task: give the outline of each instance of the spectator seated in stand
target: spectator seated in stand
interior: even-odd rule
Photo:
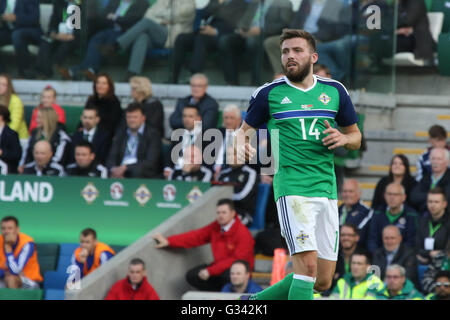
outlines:
[[[61,177],[65,176],[65,172],[63,166],[52,160],[53,156],[53,152],[51,146],[49,142],[45,140],[40,140],[35,143],[33,149],[33,158],[34,160],[26,164],[23,169],[23,175],[49,176],[57,176]]]
[[[135,178],[155,178],[161,175],[159,162],[161,149],[161,138],[158,131],[154,128],[146,124],[146,118],[143,112],[142,105],[138,103],[131,103],[126,110],[126,127],[120,129],[114,137],[111,150],[107,159],[106,165],[110,171],[110,176],[114,178],[122,178],[126,177]]]
[[[176,38],[179,34],[192,32],[193,24],[195,16],[195,0],[157,0],[151,7],[146,10],[144,17],[116,39],[112,44],[106,45],[101,48],[101,52],[105,55],[112,55],[122,50],[125,50],[131,47],[131,52],[127,71],[126,80],[135,75],[141,74],[147,55],[148,49],[153,49],[172,48]]]
[[[410,173],[410,169],[409,162],[408,158],[402,154],[397,154],[392,157],[391,162],[389,168],[389,174],[380,179],[377,184],[375,189],[372,201],[372,208],[377,209],[381,206],[386,205],[386,202],[384,198],[385,189],[388,184],[394,182],[402,184],[405,190],[406,194],[406,203],[411,206],[411,192],[417,183]]]
[[[416,211],[405,204],[406,196],[404,188],[401,184],[393,182],[388,184],[385,190],[385,200],[388,205],[382,206],[375,210],[370,222],[369,229],[367,247],[369,251],[373,252],[377,249],[382,247],[382,232],[385,226],[390,225],[395,225],[400,229],[403,241],[401,242],[414,249],[418,216]]]
[[[430,153],[433,148],[444,148],[450,151],[450,146],[447,142],[447,132],[444,127],[438,125],[434,125],[429,128],[428,133],[429,137],[428,142],[430,146],[428,147],[426,152],[422,154],[417,162],[417,172],[415,178],[419,182],[425,174],[430,174],[431,172]]]
[[[167,238],[158,233],[153,236],[157,243],[156,248],[190,248],[199,246],[210,243],[214,260],[208,264],[202,264],[189,270],[186,275],[186,279],[188,283],[197,289],[203,291],[220,291],[225,284],[229,282],[229,270],[233,262],[237,260],[244,260],[248,262],[251,270],[254,268],[254,241],[250,232],[241,222],[234,209],[233,201],[230,199],[222,199],[218,201],[216,209],[217,217],[215,221],[202,228],[171,236]]]
[[[426,296],[426,300],[450,300],[450,271],[446,270],[448,271],[440,271],[436,274],[435,279],[434,293],[430,293],[430,294]]]
[[[21,166],[32,161],[34,145],[38,142],[43,140],[49,142],[53,153],[52,162],[55,162],[64,166],[70,161],[71,144],[71,140],[65,131],[63,125],[58,122],[58,116],[53,108],[43,108],[38,110],[36,118],[36,127],[33,131],[24,150],[20,164]],[[18,172],[21,172],[20,167]]]
[[[448,204],[450,201],[450,170],[449,166],[450,162],[450,151],[443,148],[433,148],[430,153],[431,173],[424,174],[423,177],[411,192],[411,202],[418,211],[422,212],[426,210],[427,202],[427,195],[430,190],[436,187],[440,187],[445,193],[445,197]]]
[[[343,182],[342,200],[343,204],[338,208],[339,214],[340,224],[341,226],[346,223],[350,223],[358,228],[359,240],[359,246],[366,247],[368,228],[371,216],[369,213],[370,209],[365,205],[364,205],[360,199],[362,191],[359,187],[358,181],[354,179],[348,179]]]
[[[0,47],[6,45],[13,44],[16,57],[19,78],[28,78],[30,75],[30,56],[28,48],[29,44],[39,45],[41,35],[40,18],[40,9],[38,0],[6,0],[0,2]],[[5,68],[2,61],[0,63],[0,70]]]
[[[32,237],[20,232],[18,219],[12,216],[4,216],[1,221],[0,250],[0,288],[6,287],[7,288],[39,289],[40,284],[43,280],[40,271],[35,242]]]
[[[22,154],[22,150],[18,134],[14,131],[7,125],[10,121],[10,113],[7,107],[0,104],[0,175],[4,175],[17,173],[17,168]]]
[[[134,25],[138,21],[142,18],[150,3],[145,0],[110,0],[104,11],[105,15],[98,18],[105,27],[90,38],[85,56],[80,64],[69,68],[70,69],[61,68],[60,72],[64,79],[69,80],[78,79],[81,73],[89,80],[95,80],[101,66],[105,59],[100,50],[100,46],[108,44],[113,44],[116,39]]]
[[[138,258],[133,258],[130,262],[128,269],[127,277],[116,282],[111,288],[104,300],[160,300],[158,294],[148,281],[146,274],[146,270],[144,261]]]
[[[0,74],[0,104],[7,106],[10,113],[10,120],[11,120],[8,124],[11,129],[18,133],[20,139],[24,139],[28,138],[28,132],[24,114],[24,107],[22,102],[18,95],[16,94],[13,86],[12,81],[10,76],[6,74]],[[0,39],[1,42],[1,36]]]
[[[174,112],[170,115],[169,120],[170,125],[173,130],[185,127],[184,126],[183,119],[183,113],[184,107],[188,105],[197,106],[202,120],[202,129],[205,131],[211,128],[216,128],[218,120],[218,114],[219,106],[217,101],[207,93],[208,87],[208,79],[204,74],[198,73],[191,76],[190,83],[191,94],[187,97],[178,99],[175,108]]]
[[[230,270],[230,282],[226,284],[222,289],[221,292],[232,293],[255,293],[259,292],[263,290],[258,284],[251,279],[251,272],[250,267],[248,262],[244,260],[237,260],[231,265]]]
[[[385,284],[380,290],[376,292],[376,300],[423,300],[423,296],[414,286],[414,285],[407,276],[406,272],[404,267],[398,264],[392,264],[386,268]]]
[[[105,162],[111,146],[111,137],[109,133],[99,125],[100,119],[97,107],[92,104],[84,106],[81,117],[80,116],[82,127],[72,135],[72,146],[74,148],[82,142],[88,142],[92,144],[93,150],[96,156],[96,159],[99,164],[104,164]],[[75,150],[73,149],[70,156],[72,163],[75,159]]]
[[[383,247],[378,249],[374,252],[372,262],[380,268],[380,277],[384,279],[388,267],[395,264],[402,266],[405,270],[406,274],[406,278],[413,282],[414,286],[419,287],[417,271],[417,262],[414,248],[410,248],[402,243],[402,236],[400,230],[395,225],[388,225],[383,230],[382,237]]]
[[[442,188],[437,187],[428,191],[427,204],[427,211],[424,213],[419,221],[416,238],[416,242],[417,258],[421,264],[429,264],[436,255],[445,250],[445,247],[450,236],[450,214],[448,208],[448,203]]]
[[[202,153],[200,149],[194,145],[189,145],[185,150],[183,154],[183,166],[181,169],[177,169],[173,170],[167,180],[190,181],[199,181],[207,183],[211,182],[212,176],[212,170],[207,166],[202,163]]]
[[[66,174],[69,176],[80,176],[93,177],[108,178],[108,172],[107,168],[100,164],[96,160],[96,156],[93,145],[87,141],[81,141],[76,145],[75,150],[75,163],[69,164],[66,168]]]
[[[71,259],[71,263],[79,268],[81,278],[86,276],[93,271],[98,268],[112,258],[115,254],[114,250],[110,248],[107,244],[97,241],[97,234],[95,230],[90,228],[86,228],[81,232],[80,237],[80,245],[74,252]]]
[[[56,99],[57,93],[55,89],[49,85],[44,88],[41,94],[41,98],[40,103],[37,107],[33,109],[31,118],[29,126],[29,133],[32,134],[32,132],[37,126],[37,122],[36,120],[38,111],[44,108],[53,108],[58,116],[58,123],[65,125],[66,121],[65,112],[63,108],[56,103]]]

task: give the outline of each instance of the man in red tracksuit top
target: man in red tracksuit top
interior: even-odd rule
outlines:
[[[175,248],[190,248],[200,246],[210,242],[214,260],[211,264],[203,264],[192,269],[187,272],[186,277],[187,282],[199,290],[206,291],[220,291],[223,286],[229,281],[229,270],[233,262],[237,260],[244,260],[248,262],[252,270],[254,266],[254,239],[246,226],[242,224],[235,211],[232,199],[222,199],[218,201],[216,210],[217,214],[216,221],[202,228],[166,238],[160,234],[155,234],[153,237],[157,243],[156,248],[170,247]]]
[[[144,261],[138,258],[135,258],[131,260],[128,271],[127,277],[118,281],[113,285],[104,300],[160,300],[157,293],[147,280],[145,265]]]

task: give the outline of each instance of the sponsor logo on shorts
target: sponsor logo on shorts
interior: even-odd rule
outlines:
[[[300,243],[302,244],[300,245],[304,245],[306,240],[309,239],[309,235],[307,235],[304,231],[300,231],[300,233],[296,238],[296,240]]]

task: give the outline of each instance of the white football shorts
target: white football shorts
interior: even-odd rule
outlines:
[[[336,261],[337,259],[339,243],[339,218],[337,200],[320,197],[315,197],[293,196],[281,196],[277,201],[277,209],[282,235],[285,239],[291,255],[306,251],[317,251],[319,258],[327,260]]]

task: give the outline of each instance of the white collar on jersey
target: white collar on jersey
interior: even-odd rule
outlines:
[[[306,89],[302,89],[298,87],[293,84],[292,83],[286,76],[283,77],[287,84],[290,86],[303,92],[307,92],[313,89],[317,83],[317,79],[315,75],[313,73],[313,77],[314,81],[311,87],[310,87]]]

